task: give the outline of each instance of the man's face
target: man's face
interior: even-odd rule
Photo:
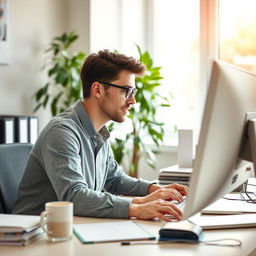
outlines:
[[[131,98],[126,98],[126,96],[127,90],[111,86],[105,85],[107,89],[104,89],[104,95],[100,102],[100,107],[102,111],[102,114],[106,116],[105,117],[107,121],[112,120],[118,122],[122,122],[125,120],[125,116],[129,113],[129,109],[133,106],[132,105],[136,103],[134,96],[129,97]],[[118,85],[124,87],[136,88],[135,87],[135,75],[128,71],[124,70],[119,73],[119,76],[117,80],[111,81],[111,84]]]

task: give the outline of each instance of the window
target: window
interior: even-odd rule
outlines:
[[[231,63],[251,71],[256,72],[256,4],[256,0],[219,0],[219,55],[220,59]]]
[[[115,49],[121,52],[138,57],[134,43],[139,44],[144,50],[148,50],[153,58],[155,65],[162,66],[162,74],[164,78],[162,81],[161,92],[165,95],[170,92],[173,96],[172,107],[159,110],[159,121],[165,122],[166,135],[165,144],[172,145],[177,143],[177,134],[174,134],[174,127],[183,128],[194,128],[197,118],[197,114],[199,99],[199,19],[200,0],[107,0],[95,0],[91,2],[91,25],[90,29],[91,37],[91,50],[92,52],[108,48],[111,50]]]
[[[162,82],[163,93],[167,94],[169,90],[173,96],[173,103],[171,109],[164,109],[160,115],[162,119],[166,124],[166,138],[165,143],[170,144],[175,143],[176,134],[172,132],[174,125],[180,128],[194,128],[197,121],[199,82],[199,0],[182,0],[178,1],[174,0],[154,0],[154,18],[153,22],[154,26],[154,36],[152,39],[154,59],[158,65],[163,67],[162,74],[164,78]]]

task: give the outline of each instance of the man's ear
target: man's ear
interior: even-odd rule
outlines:
[[[94,82],[91,87],[91,95],[92,95],[98,98],[102,96],[104,92],[104,88],[103,88],[102,84],[101,84],[98,82]]]

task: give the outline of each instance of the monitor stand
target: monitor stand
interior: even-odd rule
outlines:
[[[248,161],[253,162],[255,178],[256,176],[256,112],[248,112],[246,115],[246,127],[245,132],[241,146],[240,153],[240,157],[244,160]]]

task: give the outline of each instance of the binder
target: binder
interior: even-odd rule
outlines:
[[[34,144],[37,138],[38,134],[39,127],[38,122],[38,117],[34,116],[21,116],[1,115],[0,118],[0,143],[29,143]]]
[[[14,118],[10,117],[5,117],[1,116],[0,119],[0,142],[1,144],[6,143],[14,143]]]
[[[24,116],[15,116],[15,142],[20,143],[28,143],[29,141],[28,134],[28,117]]]
[[[28,130],[29,138],[28,138],[30,143],[33,144],[35,144],[36,140],[38,136],[38,117],[34,116],[29,116],[28,119]]]

